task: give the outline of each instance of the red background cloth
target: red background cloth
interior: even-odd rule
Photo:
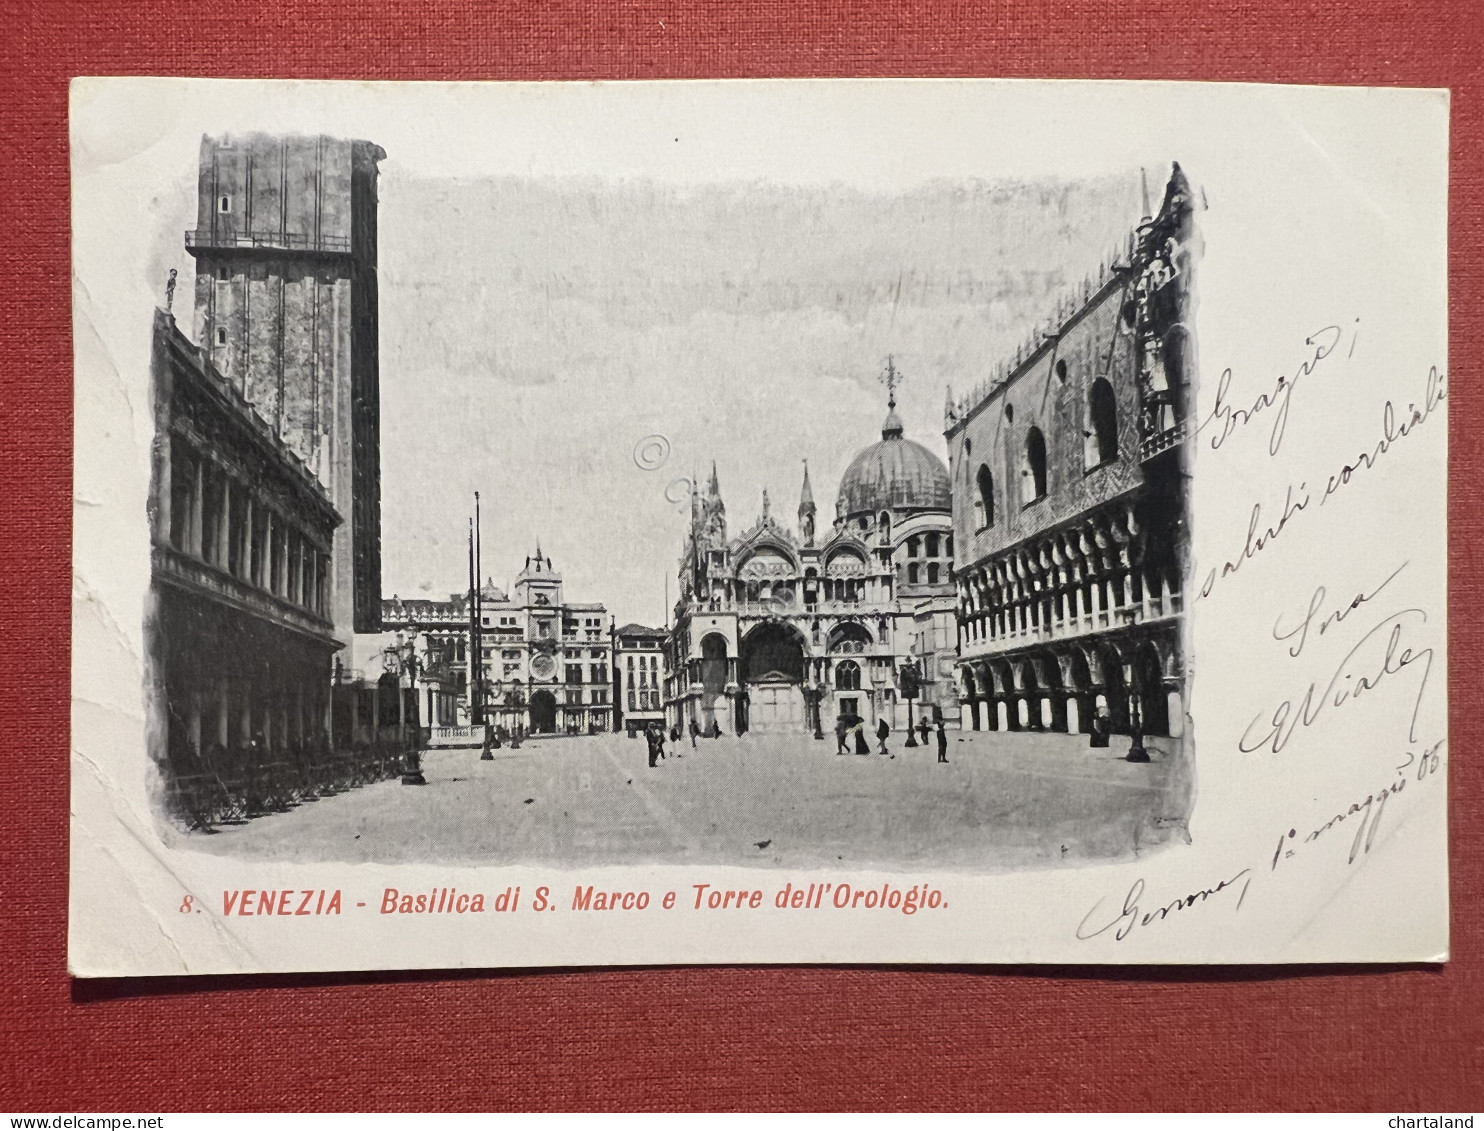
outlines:
[[[1471,673],[1480,654],[1480,529],[1484,434],[1477,434],[1481,338],[1484,5],[1400,0],[1329,3],[1047,3],[985,4],[745,2],[459,4],[326,0],[298,5],[214,1],[134,6],[0,0],[4,92],[0,102],[0,431],[0,565],[6,668],[0,702],[6,725],[0,846],[0,1109],[37,1111],[451,1108],[931,1108],[1480,1110],[1484,1104],[1484,778]],[[1450,321],[1451,525],[1453,700],[1450,759],[1453,959],[1445,968],[1067,969],[697,969],[143,980],[74,984],[65,973],[71,414],[67,82],[72,75],[151,74],[390,79],[551,79],[861,75],[1107,77],[1452,86]]]

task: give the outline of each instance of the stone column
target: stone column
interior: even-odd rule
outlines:
[[[202,539],[203,529],[204,483],[204,460],[198,458],[195,465],[193,490],[191,502],[190,527],[187,544],[190,551],[195,557],[205,557]]]
[[[229,570],[230,558],[230,529],[232,480],[222,472],[221,479],[221,502],[218,522],[216,554],[217,564],[224,570]]]

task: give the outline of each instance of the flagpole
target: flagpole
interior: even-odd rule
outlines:
[[[479,640],[477,607],[473,518],[469,520],[468,542],[469,601],[468,605],[470,654],[469,659],[470,684],[469,693],[470,719],[471,724],[478,724],[478,708],[477,701]]]
[[[474,547],[475,563],[475,608],[478,631],[479,649],[477,659],[477,668],[479,676],[476,701],[478,706],[477,724],[483,725],[485,721],[484,684],[484,669],[482,643],[482,555],[482,535],[480,505],[480,493],[475,491]]]

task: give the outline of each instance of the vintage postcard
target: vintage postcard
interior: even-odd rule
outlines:
[[[77,976],[351,969],[698,963],[1249,963],[1439,961],[1447,959],[1447,91],[1182,84],[958,81],[831,81],[514,85],[78,79],[71,88],[76,426],[70,967]]]

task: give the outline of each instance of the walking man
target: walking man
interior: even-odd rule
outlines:
[[[700,733],[699,727],[695,719],[691,718],[689,725],[689,733],[693,751],[697,746],[697,739]]]
[[[837,718],[835,726],[835,731],[837,739],[837,755],[847,755],[846,737],[849,729],[844,716],[840,714]]]
[[[879,719],[877,729],[877,734],[880,744],[879,754],[883,755],[888,755],[887,741],[890,734],[890,727],[884,716]]]
[[[946,756],[947,746],[947,736],[944,722],[941,716],[935,719],[935,726],[938,754],[938,763],[945,764],[949,761]]]
[[[657,752],[656,733],[652,725],[645,730],[645,735],[648,752],[648,764],[650,768],[655,768],[657,764]]]

